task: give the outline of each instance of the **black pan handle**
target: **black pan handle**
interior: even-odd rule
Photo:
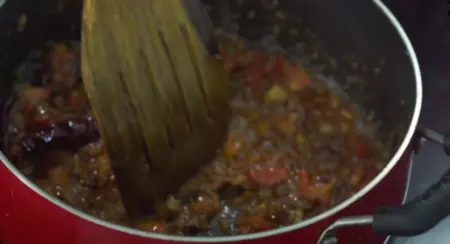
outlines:
[[[401,206],[381,208],[377,210],[373,217],[372,226],[375,232],[385,235],[402,236],[410,236],[420,234],[425,232],[433,227],[446,217],[450,215],[450,169],[442,175],[439,181],[431,186],[420,196]],[[446,154],[450,156],[450,134],[442,135],[428,129],[418,129],[418,136],[425,138],[442,146]]]
[[[338,244],[337,233],[339,229],[357,226],[361,226],[372,225],[373,230],[379,234],[386,236],[411,236],[420,234],[426,232],[440,222],[441,220],[450,215],[450,168],[444,174],[439,181],[430,187],[420,196],[401,206],[379,208],[373,215],[364,215],[343,217],[338,219],[322,231],[321,235],[316,243],[319,244]],[[413,144],[413,148],[416,152],[419,148],[422,140],[425,139],[441,145],[445,153],[450,156],[450,134],[442,135],[433,131],[428,129],[418,128],[414,137]]]

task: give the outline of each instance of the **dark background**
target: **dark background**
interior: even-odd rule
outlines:
[[[414,46],[418,56],[423,78],[424,100],[420,122],[421,125],[442,133],[450,132],[450,19],[449,15],[450,7],[448,0],[387,0],[386,2],[405,28]],[[450,157],[446,156],[440,147],[427,141],[421,148],[418,155],[413,158],[413,168],[410,185],[408,192],[408,199],[417,196],[440,177],[444,170],[450,167]],[[406,238],[393,238],[391,244],[441,244],[450,243],[450,218],[447,218],[431,230],[424,234],[418,236]]]

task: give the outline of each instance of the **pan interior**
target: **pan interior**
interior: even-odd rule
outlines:
[[[268,49],[272,52],[279,52],[294,59],[312,71],[331,88],[346,94],[350,100],[361,105],[361,110],[380,122],[378,133],[392,155],[397,151],[405,136],[412,120],[416,101],[415,75],[405,47],[396,30],[380,11],[374,7],[373,3],[350,0],[348,4],[339,4],[332,0],[318,1],[263,1],[259,4],[253,1],[230,1],[225,5],[221,5],[224,1],[205,1],[206,5],[212,6],[210,13],[215,25],[224,33],[231,36],[235,35],[245,38],[252,47]],[[0,11],[1,21],[6,28],[1,30],[0,71],[2,81],[1,97],[3,104],[7,104],[13,89],[13,84],[18,78],[29,76],[36,67],[28,65],[28,69],[18,69],[26,58],[34,55],[33,51],[45,49],[48,41],[77,43],[80,37],[80,24],[81,1],[66,1],[66,5],[61,8],[55,1],[45,0],[41,6],[28,7],[33,1],[22,6],[9,0]],[[213,232],[201,233],[198,236],[221,236],[220,229],[215,220]],[[18,31],[17,23],[23,15],[28,19],[26,26],[22,31]],[[237,214],[236,210],[226,207],[222,215],[233,217]],[[12,8],[16,10],[5,13]]]

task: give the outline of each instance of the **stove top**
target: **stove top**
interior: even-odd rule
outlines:
[[[432,1],[422,0],[392,0],[387,2],[406,30],[416,50],[422,71],[424,100],[421,117],[419,124],[440,133],[450,133],[450,114],[448,110],[450,103],[450,0],[436,0]],[[450,167],[450,157],[445,154],[440,146],[427,141],[421,147],[418,154],[414,157],[410,185],[407,195],[408,200],[419,195],[440,178],[444,171]],[[450,238],[450,217],[440,223],[431,230],[419,236],[404,238],[392,238],[390,244],[435,244],[448,243]]]

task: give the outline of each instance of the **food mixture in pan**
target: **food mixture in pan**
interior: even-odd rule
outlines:
[[[153,232],[177,235],[196,235],[209,232],[212,225],[219,226],[223,235],[254,233],[293,224],[326,211],[358,191],[382,169],[387,161],[383,156],[383,149],[370,132],[371,122],[359,114],[356,106],[314,79],[299,65],[283,58],[259,51],[245,49],[241,45],[221,44],[221,61],[226,69],[232,73],[234,91],[230,103],[233,113],[228,138],[216,159],[185,184],[179,192],[157,206],[155,215],[133,226],[139,229]],[[115,184],[115,179],[84,92],[79,69],[80,55],[79,51],[64,44],[54,44],[49,52],[45,53],[43,69],[37,73],[40,85],[19,85],[17,98],[10,109],[8,135],[8,151],[15,164],[42,189],[65,202],[98,218],[124,225],[130,225]]]

